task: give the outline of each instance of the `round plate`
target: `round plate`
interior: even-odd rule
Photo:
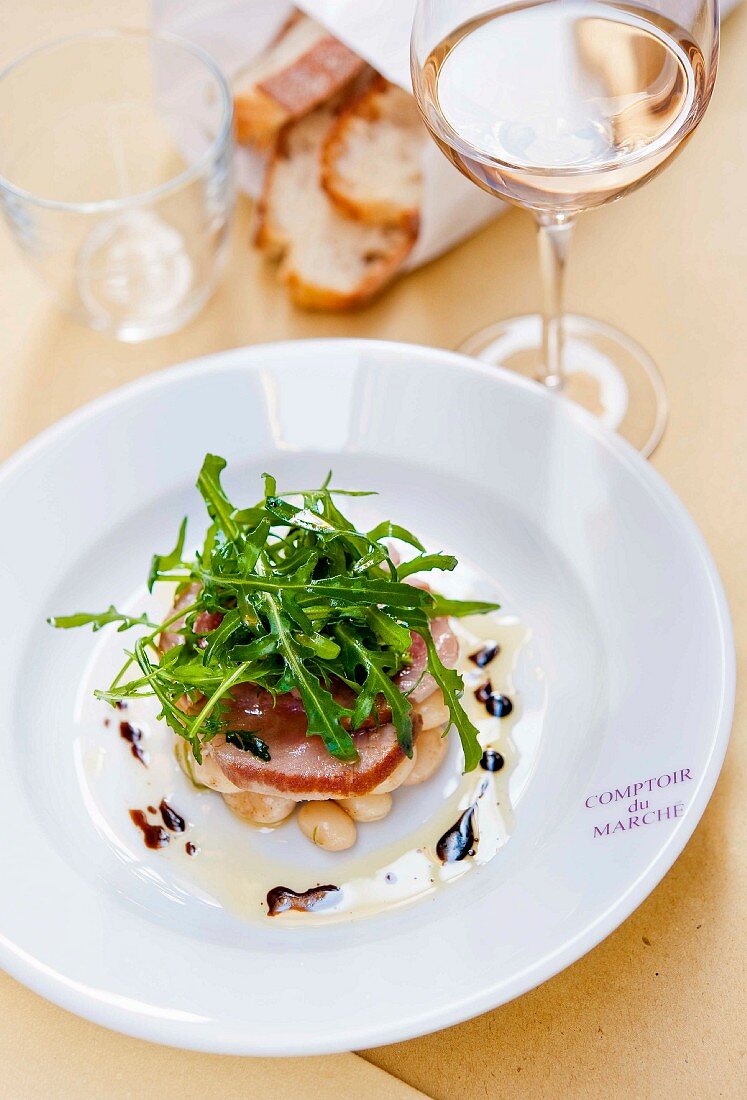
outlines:
[[[0,780],[0,877],[8,888],[0,915],[3,966],[42,995],[101,1024],[162,1043],[236,1054],[295,1055],[354,1049],[404,1039],[461,1021],[523,993],[580,957],[616,927],[649,893],[680,853],[705,808],[723,761],[733,707],[734,656],[727,608],[715,566],[693,522],[654,469],[582,411],[521,379],[447,352],[399,344],[331,339],[237,349],[161,373],[100,399],[43,434],[6,465],[0,476],[1,545],[6,643],[0,674],[2,769]],[[337,483],[381,489],[376,508],[470,561],[531,632],[530,667],[517,669],[517,685],[542,727],[512,799],[514,820],[509,841],[490,863],[423,900],[384,915],[314,927],[243,921],[165,872],[161,853],[125,843],[114,818],[125,809],[93,800],[80,739],[93,736],[88,709],[90,674],[106,634],[55,632],[44,623],[47,615],[131,600],[142,584],[151,552],[167,550],[183,513],[198,515],[193,480],[206,450],[228,458],[232,492],[251,502],[266,468],[283,482],[316,482],[332,465]],[[524,750],[520,722],[514,736],[520,759]],[[121,748],[121,770],[136,766]]]

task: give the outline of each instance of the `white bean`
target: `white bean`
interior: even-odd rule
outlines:
[[[447,750],[447,739],[443,734],[445,726],[437,726],[420,732],[417,740],[415,765],[405,780],[403,785],[410,786],[419,784],[430,778],[436,771],[442,762]]]
[[[342,851],[352,847],[357,838],[357,830],[354,821],[339,805],[331,801],[312,801],[304,804],[299,811],[298,818],[299,827],[306,837],[323,849],[329,851]]]
[[[337,801],[344,811],[355,821],[369,822],[383,819],[390,811],[392,807],[392,796],[387,793],[371,794],[353,797]]]
[[[232,812],[242,819],[258,825],[268,825],[277,824],[289,817],[297,805],[295,801],[279,796],[257,794],[253,792],[243,791],[236,793],[226,793],[222,795]]]
[[[449,720],[449,712],[444,703],[442,691],[439,688],[413,708],[421,715],[424,730],[439,726],[443,727]]]

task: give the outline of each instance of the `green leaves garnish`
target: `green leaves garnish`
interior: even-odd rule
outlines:
[[[160,575],[177,568],[182,560],[187,526],[187,518],[185,517],[181,524],[175,548],[168,555],[153,555],[148,578],[148,589],[151,593],[154,586]]]
[[[404,527],[385,521],[367,533],[359,531],[340,510],[334,498],[367,494],[331,488],[331,473],[320,488],[280,494],[273,476],[264,474],[264,498],[250,508],[236,509],[220,481],[227,462],[221,457],[207,454],[196,484],[211,518],[201,549],[191,558],[185,554],[186,519],[181,523],[173,551],[153,556],[148,578],[149,590],[158,582],[179,582],[180,606],[162,623],[120,613],[113,607],[100,614],[81,613],[48,620],[59,628],[118,624],[118,630],[144,628],[112,686],[96,695],[110,702],[154,695],[160,702],[162,719],[187,742],[199,762],[203,746],[221,731],[232,744],[267,761],[270,749],[257,733],[233,730],[230,719],[231,692],[243,683],[255,685],[276,696],[295,690],[302,700],[308,721],[308,736],[320,736],[331,755],[350,763],[357,758],[355,730],[378,720],[379,708],[389,709],[402,750],[413,755],[413,728],[409,702],[396,685],[395,675],[410,663],[411,630],[424,637],[428,670],[441,688],[463,746],[466,770],[474,768],[481,758],[476,731],[459,703],[464,688],[458,672],[443,667],[430,632],[430,620],[436,616],[472,614],[495,609],[494,603],[447,600],[404,581],[415,573],[454,569],[457,559],[447,554],[426,552],[419,539]],[[410,561],[395,566],[386,539],[400,539],[418,552]],[[177,634],[177,643],[165,650],[160,641],[166,632]]]
[[[112,604],[106,611],[99,613],[78,613],[66,616],[49,617],[47,623],[57,628],[68,629],[91,624],[94,633],[107,625],[119,622],[118,632],[122,632],[139,625],[155,627],[145,614],[136,617],[120,613]]]
[[[197,486],[206,504],[208,512],[213,520],[224,532],[227,538],[236,539],[239,533],[239,529],[232,517],[234,510],[224,493],[220,481],[220,476],[226,465],[226,460],[218,456],[207,454],[197,481]]]

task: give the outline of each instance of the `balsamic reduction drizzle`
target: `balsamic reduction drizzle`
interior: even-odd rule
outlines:
[[[480,762],[480,767],[486,771],[491,772],[498,772],[505,766],[505,760],[501,753],[493,749],[486,749],[483,753]]]
[[[192,856],[197,852],[197,848],[195,844],[188,840],[185,844],[185,850],[187,855]]]
[[[513,703],[507,696],[493,691],[492,684],[489,679],[474,691],[475,698],[485,705],[486,709],[491,716],[500,718],[505,717],[511,713],[513,709]]]
[[[158,849],[166,846],[169,842],[169,836],[163,827],[157,824],[150,824],[144,812],[138,809],[130,809],[129,813],[132,821],[142,832],[144,842],[146,847],[150,849]]]
[[[268,892],[267,897],[268,915],[273,916],[286,911],[293,910],[301,912],[308,912],[326,908],[333,904],[341,889],[333,885],[321,885],[299,893],[282,886],[275,887]]]
[[[144,766],[148,767],[148,756],[140,744],[143,735],[141,730],[127,721],[121,721],[119,726],[120,736],[130,744],[132,755]]]
[[[480,668],[484,668],[493,661],[500,651],[500,646],[497,644],[491,644],[483,647],[474,653],[469,655],[469,660]]]
[[[471,804],[460,816],[453,826],[441,837],[436,846],[437,853],[442,862],[447,863],[461,861],[469,855],[474,855],[478,841],[475,831],[474,822],[476,808],[475,804]]]
[[[186,825],[185,819],[171,806],[167,803],[165,799],[162,799],[159,805],[160,814],[164,824],[169,831],[181,833],[185,831]]]
[[[513,703],[508,697],[502,694],[491,694],[485,704],[489,714],[494,717],[501,718],[508,716],[513,711]]]
[[[493,693],[492,684],[490,679],[475,690],[474,695],[477,700],[482,703],[487,704]]]

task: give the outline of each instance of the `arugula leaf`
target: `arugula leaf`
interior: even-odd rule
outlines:
[[[224,617],[220,625],[207,636],[202,660],[203,666],[208,666],[216,654],[231,638],[234,633],[242,627],[242,617],[238,610],[231,610]]]
[[[374,547],[365,556],[360,558],[352,567],[351,571],[353,575],[358,575],[362,574],[386,561],[390,563],[390,570],[393,572],[390,554],[388,548],[379,544],[374,544]]]
[[[301,509],[275,496],[271,496],[266,499],[265,504],[267,511],[276,519],[284,523],[317,533],[328,533],[336,531],[333,525],[322,517],[308,509]]]
[[[458,563],[455,556],[438,553],[427,554],[423,553],[397,566],[397,575],[400,580],[412,574],[433,570],[452,571]]]
[[[344,578],[340,577],[327,580],[311,581],[308,587],[309,595],[313,598],[320,595],[333,599],[343,599],[353,603],[360,603],[365,605],[376,604],[401,609],[421,607],[430,600],[429,595],[420,589],[393,581],[363,578]]]
[[[180,526],[177,542],[174,548],[168,555],[153,555],[148,580],[148,591],[152,592],[155,583],[159,579],[159,575],[175,568],[181,564],[188,520],[185,516]]]
[[[94,632],[109,624],[119,622],[118,632],[123,632],[135,626],[145,626],[155,630],[160,629],[157,624],[152,623],[145,613],[139,617],[131,616],[120,612],[111,604],[106,611],[99,613],[77,613],[65,616],[50,617],[46,620],[48,624],[60,629],[69,629],[87,625],[91,625]]]
[[[402,625],[390,614],[378,608],[368,608],[365,613],[367,621],[380,641],[396,653],[406,654],[409,649],[411,642],[410,632],[408,628]]]
[[[244,574],[248,574],[253,571],[259,556],[266,544],[271,527],[271,519],[264,515],[258,522],[256,526],[245,535],[242,542],[242,547],[239,557],[239,564]]]
[[[208,453],[205,457],[196,485],[206,504],[210,516],[223,531],[228,539],[235,540],[238,536],[239,530],[233,518],[234,510],[222,488],[220,480],[220,476],[227,464],[225,459]]]
[[[462,617],[477,614],[485,614],[499,609],[501,605],[493,602],[477,601],[469,601],[454,599],[447,599],[435,593],[433,593],[433,601],[427,612],[430,618],[443,617]]]
[[[412,546],[421,552],[425,552],[425,548],[419,540],[412,533],[402,526],[392,523],[388,521],[384,521],[368,532],[368,538],[374,541],[379,541],[385,538],[396,538]]]
[[[270,635],[266,635],[255,638],[251,643],[233,645],[230,652],[233,659],[243,662],[250,661],[256,661],[263,657],[267,657],[276,653],[277,646],[274,638]]]
[[[376,578],[341,576],[311,581],[307,584],[274,578],[268,575],[216,574],[198,570],[201,581],[213,584],[268,593],[285,593],[292,592],[305,593],[308,599],[313,600],[320,596],[333,600],[340,599],[365,605],[378,604],[395,608],[418,608],[431,602],[432,598],[427,592],[399,582]]]

